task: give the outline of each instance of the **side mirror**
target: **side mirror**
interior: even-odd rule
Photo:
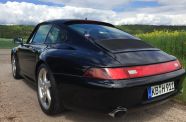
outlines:
[[[14,38],[13,40],[14,44],[18,44],[23,45],[23,38],[19,37],[18,38]]]

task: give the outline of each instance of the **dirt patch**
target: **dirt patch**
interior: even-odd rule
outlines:
[[[36,92],[33,88],[30,83],[24,80],[17,80],[13,79],[11,72],[10,55],[10,50],[0,50],[0,122],[24,122],[45,121],[68,122],[104,122],[106,121],[111,122],[134,121],[142,122],[146,121],[157,122],[167,122],[171,121],[173,122],[177,121],[182,122],[186,122],[186,106],[184,106],[172,101],[169,101],[161,105],[155,106],[152,107],[129,112],[126,116],[117,119],[113,119],[108,116],[94,113],[84,112],[69,111],[57,116],[51,117],[44,114],[41,110],[38,103],[37,99]]]

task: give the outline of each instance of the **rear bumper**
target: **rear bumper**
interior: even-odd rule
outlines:
[[[125,80],[114,81],[106,80],[103,81],[87,79],[79,77],[73,77],[67,76],[55,75],[56,81],[58,81],[58,85],[60,90],[62,101],[67,108],[78,109],[87,109],[93,111],[93,110],[105,112],[109,112],[114,109],[120,106],[121,106],[128,109],[140,106],[146,105],[146,104],[158,102],[166,99],[179,93],[182,88],[182,86],[181,85],[185,76],[185,71],[186,70],[182,69],[177,71],[159,75],[154,76],[135,79]],[[175,91],[155,98],[148,100],[147,89],[148,86],[156,85],[157,84],[161,84],[170,81],[175,81]]]

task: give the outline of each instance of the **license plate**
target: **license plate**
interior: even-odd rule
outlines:
[[[164,94],[174,91],[175,89],[174,81],[170,82],[168,82],[163,84],[151,86],[147,88],[148,92],[148,99],[150,99]]]

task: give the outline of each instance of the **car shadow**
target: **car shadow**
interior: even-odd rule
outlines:
[[[32,81],[28,79],[24,78],[21,80],[29,87],[36,92],[37,92],[37,88],[36,84]]]
[[[109,116],[107,115],[109,114],[104,114],[93,112],[91,112],[91,110],[84,111],[80,111],[72,110],[74,111],[69,110],[58,115],[50,117],[52,120],[56,120],[63,119],[75,122],[106,122],[104,121],[110,122],[114,122],[131,121],[148,121],[155,120],[153,119],[160,120],[157,118],[161,118],[166,112],[167,110],[168,112],[173,105],[175,103],[171,100],[170,100],[163,103],[146,107],[137,108],[132,110],[129,110],[124,116],[117,118],[113,118]],[[37,89],[36,84],[35,84],[31,81],[27,79],[22,79],[23,82],[33,90],[36,92]]]
[[[117,118],[113,118],[109,116],[106,114],[101,114],[90,112],[92,110],[88,111],[69,111],[61,114],[55,117],[65,116],[65,119],[76,122],[103,122],[105,121],[110,122],[114,122],[131,121],[150,121],[156,119],[157,121],[159,117],[160,119],[162,115],[163,117],[165,113],[171,108],[174,103],[171,101],[165,101],[167,102],[160,104],[162,105],[156,105],[148,107],[136,109],[130,111],[130,109],[124,116]]]

